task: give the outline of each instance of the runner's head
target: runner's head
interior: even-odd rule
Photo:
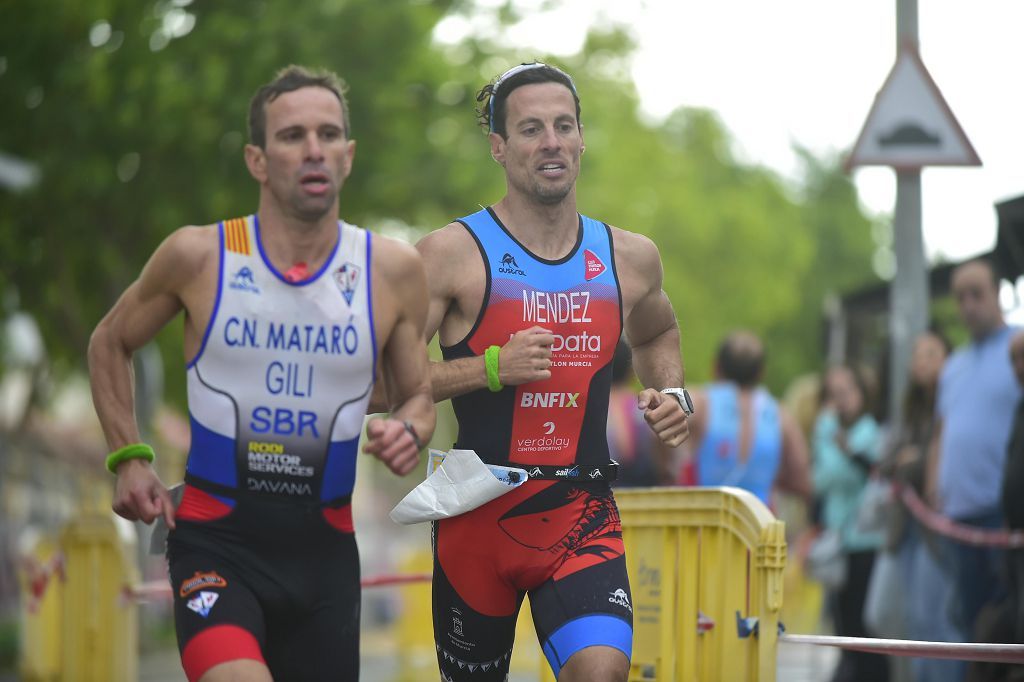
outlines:
[[[507,139],[507,108],[506,103],[509,96],[516,88],[525,85],[551,82],[561,84],[569,90],[574,100],[577,127],[582,127],[580,114],[581,110],[579,97],[573,80],[570,75],[556,67],[539,62],[531,62],[518,65],[501,74],[495,81],[484,86],[478,93],[476,99],[481,105],[477,112],[481,125],[487,128],[488,132],[494,132]]]
[[[279,71],[273,80],[259,88],[250,102],[248,123],[250,143],[261,148],[265,148],[267,137],[266,123],[267,119],[266,106],[283,94],[307,87],[318,87],[331,91],[341,105],[344,135],[348,138],[351,132],[348,101],[346,97],[347,85],[337,74],[327,70],[311,70],[301,66],[291,65]]]

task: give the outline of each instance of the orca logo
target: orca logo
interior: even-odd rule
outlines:
[[[242,266],[233,276],[233,281],[229,284],[230,288],[244,291],[248,291],[259,294],[260,290],[255,284],[253,272],[248,266]]]
[[[555,429],[555,422],[549,421],[543,424],[545,431],[545,435],[551,435]]]
[[[610,594],[608,601],[628,609],[632,613],[632,608],[629,602],[628,596],[624,589],[619,588]]]
[[[518,265],[515,259],[511,254],[506,252],[502,257],[498,271],[503,274],[508,274],[521,276],[525,276],[527,274]]]

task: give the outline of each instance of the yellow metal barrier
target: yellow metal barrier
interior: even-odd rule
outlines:
[[[776,673],[776,650],[786,552],[784,527],[753,494],[734,488],[644,488],[617,490],[615,495],[622,518],[634,610],[634,644],[630,680],[681,681],[745,681],[774,682]],[[756,623],[756,632],[743,632]]]
[[[615,494],[622,517],[634,611],[634,643],[630,680],[662,682],[775,681],[776,651],[786,553],[784,527],[755,496],[736,488],[641,488],[617,490]],[[404,607],[399,620],[399,654],[406,662],[402,679],[425,679],[437,670],[433,658],[428,584],[402,587]],[[541,682],[554,682],[554,676],[539,651],[526,602],[518,622],[513,668],[537,670]],[[401,567],[402,571],[429,571],[429,557],[426,553]],[[756,618],[756,634],[740,632],[754,624]],[[704,624],[703,633],[698,633],[698,621]]]
[[[89,682],[133,682],[138,679],[138,628],[137,607],[134,601],[123,596],[125,588],[138,582],[139,576],[134,555],[135,543],[134,534],[120,532],[113,514],[87,511],[69,522],[61,534],[60,543],[65,559],[66,570],[61,613],[61,680]]]
[[[24,558],[20,573],[22,578],[20,636],[19,678],[25,682],[55,682],[60,679],[61,621],[60,614],[62,603],[63,584],[62,555],[54,538],[49,536],[43,536],[34,544],[28,556]]]

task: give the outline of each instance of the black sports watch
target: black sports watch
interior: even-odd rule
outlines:
[[[684,388],[676,388],[674,387],[661,389],[661,393],[673,396],[679,403],[685,414],[690,417],[694,412],[694,407],[688,391]]]

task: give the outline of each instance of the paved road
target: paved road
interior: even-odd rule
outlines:
[[[837,651],[829,648],[789,644],[779,644],[777,682],[827,682],[837,657]],[[367,652],[362,659],[361,679],[367,682],[404,682],[408,680],[436,680],[430,660],[423,661],[425,667],[417,667],[418,673],[402,675],[397,658],[393,655],[385,655],[380,649],[387,649],[387,641],[383,642],[371,635],[366,642],[369,646],[364,648],[377,648],[378,652]],[[187,682],[181,669],[176,650],[172,649],[151,653],[140,660],[140,682]],[[510,674],[509,682],[537,682],[538,677],[536,673],[520,670]]]

